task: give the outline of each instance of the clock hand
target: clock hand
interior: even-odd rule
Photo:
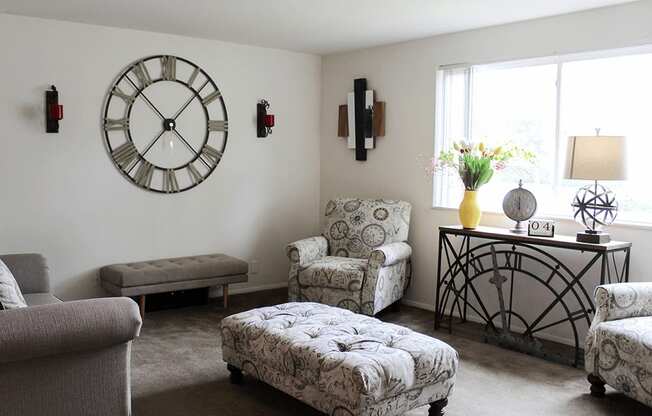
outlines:
[[[208,80],[203,83],[202,86],[196,91],[193,90],[193,94],[192,95],[186,102],[175,114],[171,119],[176,120],[192,101],[195,98],[201,99],[200,95],[199,97],[199,92],[208,84]]]
[[[141,96],[146,102],[150,107],[153,110],[159,115],[162,120],[166,119],[160,111],[153,104],[144,93],[142,89],[139,89],[136,85],[129,77],[130,76],[125,75],[125,77],[131,84],[136,90],[136,96]]]
[[[165,132],[165,130],[162,130],[150,143],[140,155],[139,157],[143,159],[146,154],[160,138]],[[128,175],[133,169],[136,165],[135,163],[127,172]]]
[[[175,128],[174,130],[172,130],[177,136],[188,148],[191,152],[195,154],[198,159],[203,163],[210,171],[211,167],[192,146]]]

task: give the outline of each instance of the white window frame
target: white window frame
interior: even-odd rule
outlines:
[[[466,104],[465,113],[466,123],[464,127],[465,137],[472,138],[472,101],[473,73],[484,68],[495,69],[504,69],[520,67],[553,64],[557,65],[556,100],[555,141],[555,159],[553,188],[558,186],[561,179],[561,168],[562,157],[561,150],[563,146],[561,134],[561,101],[563,77],[562,70],[564,63],[622,56],[652,53],[652,44],[632,47],[594,51],[505,61],[469,64],[462,64],[442,65],[437,68],[435,80],[435,120],[434,143],[434,155],[438,156],[443,149],[448,149],[452,145],[446,131],[445,115],[447,110],[445,106],[445,93],[444,72],[452,70],[466,71]],[[456,207],[446,206],[439,202],[444,200],[444,195],[448,182],[443,175],[434,174],[433,181],[432,208],[440,210],[457,210]],[[649,222],[636,222],[618,219],[613,223],[615,225],[652,230],[652,215]],[[541,213],[544,217],[560,220],[573,220],[570,210],[567,215]],[[503,214],[496,211],[487,211],[494,214]]]

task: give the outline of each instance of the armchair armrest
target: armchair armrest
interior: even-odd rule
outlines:
[[[383,267],[392,265],[404,260],[409,259],[412,253],[411,247],[406,242],[396,242],[377,247],[370,253],[370,261],[378,264]]]
[[[636,283],[620,283],[598,286],[595,291],[595,297],[596,311],[592,327],[601,322],[636,317],[652,316],[652,282],[638,282]]]
[[[5,363],[67,353],[98,349],[121,344],[132,340],[138,336],[142,323],[137,304],[129,298],[101,298],[30,307],[0,312],[0,363]]]
[[[328,244],[326,238],[321,236],[303,239],[289,244],[286,248],[286,252],[291,263],[295,263],[302,267],[309,265],[309,264],[326,256],[328,251]]]

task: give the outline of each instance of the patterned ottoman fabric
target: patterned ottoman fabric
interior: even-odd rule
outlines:
[[[398,415],[416,407],[447,398],[453,386],[459,358],[455,350],[443,342],[396,325],[390,324],[346,310],[321,304],[307,303],[291,303],[256,309],[227,317],[222,322],[223,358],[226,362],[330,415]]]

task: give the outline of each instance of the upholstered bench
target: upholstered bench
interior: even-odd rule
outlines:
[[[223,302],[225,309],[228,305],[228,285],[233,283],[244,282],[248,280],[248,265],[245,261],[223,254],[213,254],[209,255],[190,256],[131,263],[109,265],[100,269],[100,278],[102,286],[110,293],[121,296],[138,297],[139,301],[141,316],[145,314],[145,296],[149,294],[210,287],[222,285],[223,289]]]
[[[454,383],[459,358],[455,350],[444,342],[380,320],[335,307],[314,303],[302,302],[259,308],[224,318],[221,325],[222,333],[223,358],[231,374],[231,382],[238,384],[243,380],[243,372],[265,382],[282,391],[331,416],[348,416],[352,415],[379,416],[400,415],[416,407],[430,404],[429,415],[441,415]]]

